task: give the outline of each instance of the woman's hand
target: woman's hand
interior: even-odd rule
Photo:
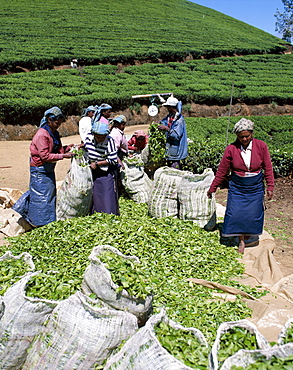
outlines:
[[[212,192],[208,191],[207,192],[207,196],[210,200],[212,197]]]
[[[72,158],[74,155],[74,153],[70,152],[65,153],[63,154],[63,158]]]
[[[158,126],[159,129],[163,131],[169,131],[169,127],[163,124],[162,124]]]
[[[91,164],[90,162],[90,168],[94,170],[97,169],[98,166],[96,162],[92,162]]]
[[[118,164],[122,167],[120,168],[125,169],[125,167],[121,159],[118,157]]]
[[[269,191],[268,189],[267,194],[267,200],[271,200],[273,197],[273,191]]]

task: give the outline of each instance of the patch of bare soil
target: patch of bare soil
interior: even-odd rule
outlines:
[[[293,180],[285,178],[277,178],[275,182],[274,198],[270,201],[265,201],[265,220],[264,227],[274,238],[276,247],[273,253],[276,260],[280,265],[285,276],[293,273],[293,196]],[[216,201],[222,205],[226,206],[227,193],[228,189],[220,189],[216,194]]]

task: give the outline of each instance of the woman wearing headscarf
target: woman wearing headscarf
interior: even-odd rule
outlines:
[[[85,148],[87,152],[93,177],[93,204],[92,213],[99,212],[119,215],[119,211],[116,175],[118,162],[117,157],[117,152],[114,139],[109,136],[109,131],[108,124],[100,121],[93,124],[90,135],[87,136],[85,140]]]
[[[186,125],[185,120],[182,114],[181,115],[182,106],[181,102],[173,96],[170,96],[165,103],[161,104],[166,107],[168,111],[168,115],[160,122],[161,124],[157,127],[161,130],[166,132],[166,158],[168,166],[177,169],[181,170],[181,160],[185,159],[188,155],[188,147]]]
[[[14,209],[18,212],[33,226],[42,226],[47,224],[56,220],[56,185],[54,169],[57,161],[72,157],[73,153],[69,152],[74,145],[62,146],[58,130],[62,122],[64,122],[64,116],[60,108],[53,107],[45,111],[44,116],[41,121],[39,129],[34,136],[30,145],[30,189],[20,198],[20,202],[14,205]],[[26,200],[26,209],[19,209],[19,205],[23,202],[23,196]]]
[[[93,124],[93,119],[95,112],[97,109],[97,107],[91,105],[84,109],[81,120],[79,122],[79,132],[82,144],[83,143],[84,143],[86,136],[91,132],[92,122]]]
[[[111,120],[112,126],[110,133],[110,136],[114,139],[117,151],[118,161],[119,164],[123,167],[122,161],[124,157],[128,154],[128,147],[127,140],[125,136],[124,131],[126,124],[126,119],[124,115],[119,115],[115,117],[114,117],[112,121]]]
[[[98,106],[94,116],[93,119],[93,123],[99,122],[99,121],[108,125],[109,125],[109,119],[111,114],[112,106],[106,103],[104,103],[99,106]]]
[[[239,240],[238,252],[243,253],[245,248],[245,237],[261,235],[263,230],[264,216],[264,185],[263,178],[265,178],[267,189],[267,200],[272,199],[274,187],[274,176],[269,151],[267,145],[263,141],[253,138],[253,129],[254,123],[247,119],[243,118],[235,124],[233,131],[237,137],[235,142],[227,146],[214,179],[207,194],[209,199],[223,181],[228,173],[231,172],[226,210],[222,232],[222,236],[227,237],[237,236]]]
[[[148,140],[147,136],[143,130],[136,130],[132,136],[128,141],[128,150],[136,153],[140,153],[145,147],[147,143]]]

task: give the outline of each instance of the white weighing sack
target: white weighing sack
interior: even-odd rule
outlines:
[[[186,328],[175,322],[167,318],[164,309],[159,314],[151,316],[146,325],[127,341],[118,353],[110,357],[106,363],[104,370],[126,370],[124,369],[141,370],[191,370],[191,368],[187,366],[173,356],[164,348],[162,346],[156,336],[155,329],[154,330],[155,325],[161,322],[165,322],[173,328],[192,332],[198,340],[201,345],[208,347],[207,342],[204,336],[200,330],[193,328]]]
[[[27,355],[27,352],[35,336],[41,332],[44,323],[48,318],[57,304],[57,302],[30,297],[25,296],[25,289],[27,284],[31,277],[38,274],[40,272],[29,272],[20,281],[11,286],[6,292],[3,297],[2,306],[2,316],[0,322],[0,369],[21,369]]]
[[[153,187],[151,192],[149,201],[148,206],[150,216],[157,218],[173,217],[177,217],[179,215],[178,200],[178,189],[180,185],[182,178],[186,175],[191,173],[187,171],[182,171],[165,166],[160,168],[155,171],[154,176]]]
[[[137,203],[147,203],[149,199],[150,193],[152,186],[152,181],[144,171],[144,165],[141,159],[140,155],[135,155],[133,158],[127,157],[123,159],[124,170],[122,167],[120,171],[122,184],[126,192],[133,201]]]
[[[246,368],[248,365],[252,364],[265,357],[267,361],[274,357],[281,358],[285,358],[289,356],[293,355],[293,343],[289,343],[287,344],[278,346],[278,345],[272,347],[267,349],[257,350],[246,350],[242,349],[232,356],[226,359],[221,368],[221,370],[230,370],[232,366],[242,367]],[[293,367],[282,367],[280,369],[290,369]],[[265,366],[265,362],[263,365]],[[276,369],[276,367],[273,368]]]
[[[193,220],[199,227],[211,230],[216,226],[216,202],[213,196],[210,200],[207,196],[207,192],[214,178],[213,170],[208,168],[201,174],[185,174],[181,180],[178,189],[179,213],[179,218],[183,220]]]
[[[94,293],[97,297],[110,306],[118,310],[121,310],[129,312],[135,315],[140,322],[146,322],[152,307],[152,296],[147,297],[146,299],[138,298],[130,296],[124,288],[118,295],[116,291],[118,287],[111,278],[111,275],[109,271],[104,265],[99,258],[99,256],[104,250],[109,250],[126,259],[129,259],[139,263],[139,259],[135,256],[125,256],[120,251],[113,247],[106,245],[101,245],[94,248],[89,258],[91,262],[85,271],[82,286],[83,292],[88,295]]]
[[[255,335],[257,344],[260,349],[266,349],[270,348],[270,344],[262,334],[258,330],[255,325],[248,320],[244,319],[244,320],[235,321],[231,322],[225,322],[221,324],[218,328],[216,338],[212,347],[209,360],[210,360],[210,367],[212,370],[216,370],[219,368],[218,355],[218,351],[220,348],[220,343],[222,335],[223,335],[230,330],[236,327],[248,330],[250,333]],[[230,358],[226,359],[221,368],[222,369],[227,369],[230,367],[224,367],[224,365],[228,360]],[[244,366],[245,362],[243,359],[243,365],[239,364],[238,366]],[[252,351],[247,351],[250,352]]]
[[[286,336],[288,331],[293,327],[293,318],[289,318],[283,327],[278,337],[278,344],[282,345],[284,344],[284,340]]]
[[[71,165],[63,183],[57,193],[56,212],[57,220],[64,220],[70,218],[88,215],[92,205],[93,183],[91,168],[88,166],[84,156],[80,158],[72,157]]]
[[[137,331],[137,322],[136,317],[129,313],[101,307],[95,307],[94,302],[85,296],[79,291],[67,299],[60,302],[53,311],[42,331],[35,339],[30,349],[25,363],[21,370],[53,370],[93,369],[97,366],[101,366],[114,349],[118,347],[122,340],[126,340]]]

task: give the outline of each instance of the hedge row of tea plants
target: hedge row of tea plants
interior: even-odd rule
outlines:
[[[42,71],[9,75],[0,77],[0,121],[6,124],[37,123],[47,108],[54,105],[60,106],[66,114],[80,114],[85,106],[108,101],[116,110],[131,107],[136,101],[131,99],[132,95],[166,92],[172,92],[187,105],[192,102],[210,104],[229,105],[233,83],[233,102],[256,103],[293,104],[293,93],[290,85],[293,75],[293,55],[258,55],[245,57],[217,58],[210,60],[201,60],[182,63],[154,64],[146,64],[139,66],[131,66],[118,73],[116,66],[106,65],[86,67],[82,70]],[[139,103],[150,103],[140,99]]]
[[[49,0],[45,2],[20,0],[10,2],[2,0],[0,18],[1,29],[0,50],[0,68],[11,70],[18,65],[32,69],[44,69],[61,64],[68,64],[73,57],[86,64],[129,62],[135,60],[182,59],[189,55],[198,58],[203,55],[239,54],[276,53],[284,49],[282,40],[267,33],[216,11],[188,1],[170,0],[159,1],[152,0],[144,1],[124,0],[101,1],[87,0],[83,1],[73,0]]]

